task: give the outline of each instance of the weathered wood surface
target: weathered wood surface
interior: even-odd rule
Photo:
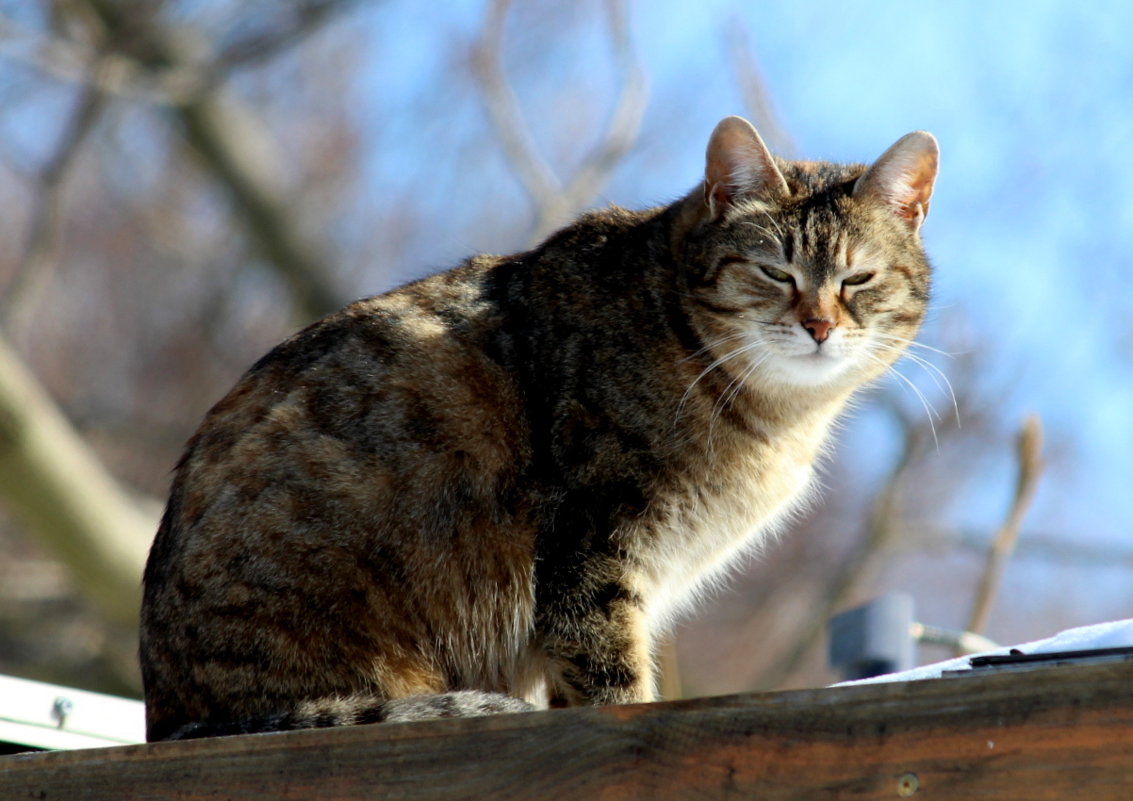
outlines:
[[[0,798],[4,800],[245,799],[411,799],[422,801],[445,799],[639,799],[897,799],[1000,800],[1133,799],[1133,664],[1121,663],[921,682],[728,697],[615,708],[569,710],[469,720],[347,728],[0,757]]]

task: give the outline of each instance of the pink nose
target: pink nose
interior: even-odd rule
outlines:
[[[825,319],[812,318],[803,321],[801,324],[809,333],[816,343],[820,344],[827,340],[830,332],[835,326],[833,321]]]

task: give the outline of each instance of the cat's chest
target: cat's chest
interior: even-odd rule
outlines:
[[[810,432],[805,438],[729,454],[728,459],[706,464],[700,474],[689,476],[676,494],[658,507],[658,512],[648,524],[650,528],[641,539],[639,583],[652,629],[662,629],[696,600],[699,594],[749,550],[774,533],[787,518],[810,498],[815,469],[814,463],[823,432]]]

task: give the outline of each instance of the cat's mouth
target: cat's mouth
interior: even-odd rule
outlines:
[[[804,344],[796,340],[784,349],[785,355],[790,358],[808,362],[824,363],[842,361],[845,357],[844,349],[837,344],[829,341],[821,343],[809,343]]]
[[[825,347],[821,344],[816,344],[812,349],[801,354],[801,358],[819,360],[839,358],[831,353],[832,348]]]
[[[780,354],[780,358],[776,359],[778,378],[786,383],[802,386],[817,386],[837,379],[851,366],[853,359],[841,348],[831,347],[826,344],[817,344],[805,349],[799,349]]]
[[[794,356],[793,358],[803,365],[808,365],[815,368],[824,369],[829,369],[843,367],[848,363],[848,359],[842,353],[834,353],[831,349],[818,346],[811,351]]]

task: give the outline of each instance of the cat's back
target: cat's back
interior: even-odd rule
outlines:
[[[498,331],[502,311],[484,292],[494,261],[486,258],[385,294],[358,301],[302,330],[262,357],[206,416],[177,467],[175,490],[183,490],[177,515],[190,524],[223,510],[225,500],[238,496],[245,503],[256,500],[279,482],[300,486],[306,477],[317,483],[325,496],[350,495],[358,479],[349,466],[370,473],[372,482],[388,468],[410,485],[424,477],[413,474],[415,462],[424,462],[416,472],[429,471],[428,461],[457,454],[476,461],[483,473],[496,472],[507,449],[516,443],[516,418],[497,414],[517,399],[511,376],[484,346]]]
[[[531,542],[520,519],[506,519],[498,499],[523,463],[526,435],[514,380],[485,345],[500,327],[500,310],[484,287],[495,261],[484,258],[385,295],[357,302],[294,335],[258,362],[208,414],[178,465],[168,505],[145,574],[141,652],[151,725],[163,730],[191,720],[264,714],[290,699],[365,691],[390,697],[442,691],[456,680],[509,662],[504,650],[520,648],[515,636],[503,643],[499,623],[513,616],[508,633],[527,628]],[[431,628],[466,632],[467,643],[450,638],[431,652],[409,644],[432,641]],[[485,561],[484,547],[494,531],[509,531],[509,540]],[[480,686],[504,685],[505,677],[473,675]],[[408,591],[427,584],[433,597],[425,601]]]

